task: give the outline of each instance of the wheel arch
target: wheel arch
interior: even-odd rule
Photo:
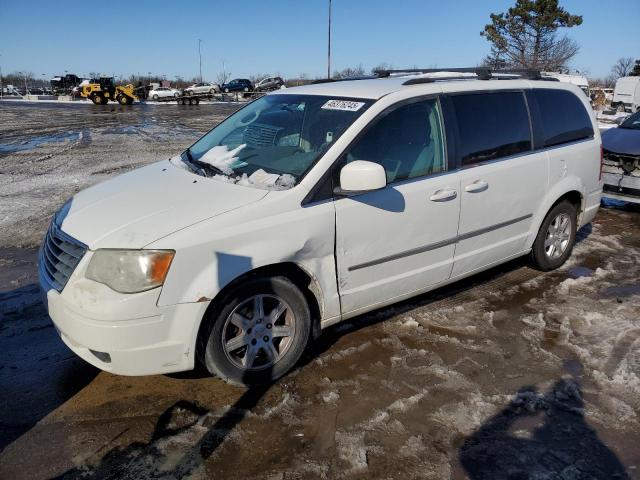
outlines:
[[[566,179],[566,182],[557,185],[546,194],[545,199],[534,214],[531,231],[527,240],[527,249],[531,247],[548,212],[556,205],[562,201],[567,200],[577,207],[577,222],[578,228],[580,228],[582,216],[585,209],[585,196],[579,179]]]
[[[207,332],[207,322],[214,318],[215,314],[222,306],[225,298],[229,291],[245,281],[255,278],[265,278],[279,276],[285,277],[298,287],[304,295],[310,310],[312,325],[311,338],[316,339],[320,334],[321,328],[320,324],[323,311],[323,299],[321,287],[316,279],[302,266],[294,262],[283,262],[257,267],[239,275],[225,285],[210,302],[200,322],[196,338],[196,358],[201,359],[205,343],[201,337]]]

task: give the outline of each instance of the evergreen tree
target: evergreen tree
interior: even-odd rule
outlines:
[[[487,24],[481,34],[492,44],[491,53],[484,61],[485,66],[503,65],[513,68],[531,68],[543,70],[557,70],[566,68],[568,63],[579,51],[578,45],[572,39],[557,36],[558,29],[573,27],[582,24],[582,16],[571,14],[558,5],[558,0],[516,0],[516,4],[505,13],[490,14],[491,23]]]

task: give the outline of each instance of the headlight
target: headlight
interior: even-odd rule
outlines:
[[[96,251],[91,259],[85,275],[89,279],[102,283],[121,293],[136,293],[152,289],[161,286],[164,282],[175,252],[163,250],[115,250],[105,249]]]

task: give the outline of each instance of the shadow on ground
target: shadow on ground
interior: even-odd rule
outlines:
[[[597,434],[585,421],[583,397],[577,381],[563,379],[556,382],[552,389],[544,395],[539,394],[533,386],[524,387],[515,396],[507,407],[484,423],[476,432],[466,439],[459,453],[460,461],[470,480],[559,479],[629,479],[624,467],[614,453],[602,443]]]
[[[40,297],[40,287],[32,283],[9,291],[0,291],[0,453],[8,445],[34,426],[38,421],[66,402],[85,387],[95,378],[99,371],[75,355],[64,345],[52,324]]]

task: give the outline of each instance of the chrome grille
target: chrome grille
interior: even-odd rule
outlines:
[[[274,146],[276,137],[278,133],[282,128],[261,124],[251,123],[244,131],[244,143],[251,147],[263,147]]]
[[[40,257],[40,262],[47,279],[50,283],[58,292],[62,291],[79,262],[87,250],[86,246],[66,234],[52,221],[41,248]]]

